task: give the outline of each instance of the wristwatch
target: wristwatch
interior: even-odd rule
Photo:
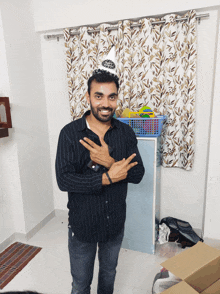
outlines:
[[[99,170],[100,166],[100,165],[95,162],[91,160],[90,161],[87,166],[93,170],[97,172]],[[109,152],[110,155],[111,153],[113,150],[114,149],[110,146],[108,146]]]

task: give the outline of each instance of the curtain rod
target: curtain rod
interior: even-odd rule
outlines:
[[[63,34],[56,34],[52,35],[45,35],[44,38],[48,40],[49,39],[53,38],[57,38],[59,41],[59,37],[63,37],[65,35]],[[209,17],[209,16],[208,12],[207,14],[201,14],[196,16],[196,20],[198,20],[200,24],[200,22],[201,18]],[[163,24],[165,23],[165,20],[160,20],[162,21],[158,21],[152,22],[152,25]],[[100,32],[100,29],[90,29],[92,30],[88,30],[88,33]],[[114,26],[112,27],[108,27],[106,28],[110,31],[113,30],[117,30],[118,28],[118,26]],[[187,18],[189,17],[184,17],[182,18],[176,18],[176,21],[181,21],[189,19]],[[77,31],[75,32],[71,32],[70,34],[71,36],[78,35],[81,33]],[[131,24],[131,28],[137,27],[141,27],[141,24]]]

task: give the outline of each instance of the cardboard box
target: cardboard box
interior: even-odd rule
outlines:
[[[183,280],[181,282],[162,292],[164,294],[195,294],[199,293],[206,294],[220,294],[220,250],[209,246],[202,242],[198,242],[196,245],[169,259],[162,263],[161,265],[176,276]]]

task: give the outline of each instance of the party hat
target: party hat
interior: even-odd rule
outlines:
[[[116,70],[115,53],[115,46],[113,46],[108,54],[102,62],[98,69],[107,71],[111,73],[111,74],[118,75],[116,74]]]

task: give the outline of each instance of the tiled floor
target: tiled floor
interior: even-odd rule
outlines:
[[[39,246],[43,248],[25,268],[0,292],[15,290],[33,290],[38,291],[44,294],[70,294],[71,290],[71,279],[69,263],[69,258],[67,244],[67,218],[59,216],[54,218],[33,237],[27,243],[30,245]],[[188,249],[183,249],[175,243],[167,243],[162,245],[158,245],[156,251],[155,255],[147,254],[125,249],[121,249],[119,257],[114,293],[127,294],[152,294],[152,283],[155,276],[161,269],[160,263],[172,256]],[[98,261],[96,256],[94,275],[92,285],[91,294],[97,294]],[[220,249],[220,241],[204,240],[207,244]]]

